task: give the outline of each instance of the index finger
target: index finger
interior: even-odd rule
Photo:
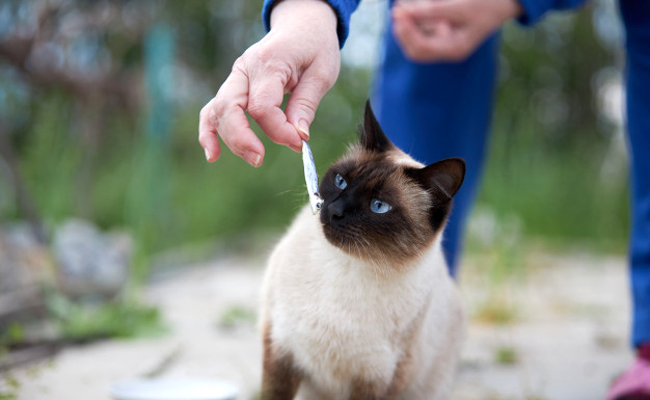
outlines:
[[[210,115],[213,111],[212,100],[202,108],[199,117],[199,142],[204,149],[207,161],[212,162],[216,161],[220,156],[221,150],[219,142],[217,138],[217,132],[216,127],[212,124]]]
[[[251,129],[245,114],[245,110],[248,105],[249,91],[248,78],[246,73],[235,67],[219,90],[214,99],[210,102],[211,106],[208,117],[211,125],[215,128],[216,132],[233,153],[242,158],[254,167],[259,167],[262,163],[264,152],[264,148],[260,140]]]
[[[286,87],[285,78],[275,73],[269,74],[261,74],[251,82],[249,102],[247,108],[250,115],[271,140],[278,144],[285,145],[296,151],[300,152],[302,148],[302,139],[294,125],[289,122],[285,113],[281,108]]]

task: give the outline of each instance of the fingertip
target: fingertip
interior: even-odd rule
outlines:
[[[253,151],[248,151],[244,153],[243,159],[252,166],[256,168],[258,168],[262,165],[263,161],[263,156],[257,152]]]
[[[289,146],[290,149],[297,153],[302,153],[302,141],[300,146],[297,146],[293,145]]]
[[[206,146],[205,148],[204,146],[204,151],[206,159],[207,162],[212,163],[216,161],[220,156],[221,151],[219,147],[213,148],[211,150],[210,146]]]
[[[206,133],[202,133],[199,137],[199,142],[201,146],[204,150],[205,157],[207,162],[214,162],[220,157],[221,151],[220,145],[218,139],[216,138],[216,134]]]
[[[308,141],[310,137],[309,132],[309,126],[307,122],[303,120],[296,124],[289,123],[289,125],[295,130],[296,134],[291,139],[284,143],[286,147],[287,147],[297,152],[302,152],[303,141]]]
[[[302,140],[308,141],[310,137],[309,127],[309,123],[305,120],[301,119],[298,123],[294,125],[299,135]]]

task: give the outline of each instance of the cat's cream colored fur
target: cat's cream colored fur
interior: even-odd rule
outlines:
[[[464,330],[464,320],[461,303],[455,284],[448,273],[441,249],[440,234],[412,265],[391,268],[366,262],[347,254],[326,240],[321,222],[305,207],[271,255],[263,288],[262,324],[267,336],[266,345],[272,347],[273,353],[291,360],[291,369],[301,375],[297,398],[306,400],[319,399],[343,400],[355,398],[425,400],[442,399],[448,397]],[[369,392],[360,397],[354,393]]]

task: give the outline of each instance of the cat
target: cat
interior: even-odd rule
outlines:
[[[334,400],[443,399],[449,394],[464,330],[465,321],[459,294],[447,268],[441,249],[441,237],[451,206],[452,198],[461,186],[465,172],[465,163],[459,159],[447,159],[425,167],[397,148],[385,135],[367,102],[360,141],[325,173],[319,190],[324,200],[319,216],[313,216],[308,206],[302,210],[270,256],[263,284],[260,320],[263,337],[262,400],[303,399],[330,399]]]

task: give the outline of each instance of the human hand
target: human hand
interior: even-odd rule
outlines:
[[[340,67],[340,56],[337,32],[337,18],[332,8],[323,0],[283,0],[275,6],[271,15],[271,29],[265,37],[245,51],[235,62],[231,72],[213,99],[201,109],[199,121],[199,141],[209,162],[217,161],[221,153],[219,136],[230,150],[254,167],[262,166],[265,148],[250,128],[245,112],[249,114],[275,143],[287,146],[300,153],[303,140],[309,140],[309,128],[321,99],[337,79]],[[291,93],[284,113],[280,107],[285,93]]]
[[[491,34],[508,20],[517,17],[523,12],[518,0],[398,0],[392,9],[393,29],[396,38],[406,57],[416,62],[453,61],[461,61],[468,57]]]

